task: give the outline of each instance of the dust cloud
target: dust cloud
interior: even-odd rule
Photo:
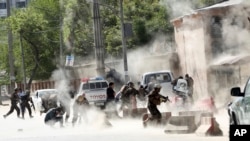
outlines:
[[[250,55],[249,52],[250,40],[249,42],[250,34],[249,32],[250,26],[249,16],[250,12],[250,5],[249,1],[244,1],[238,5],[234,6],[230,9],[228,13],[222,20],[222,26],[221,26],[223,42],[222,47],[223,52],[217,57],[213,59],[213,61],[218,62],[222,61],[223,60],[230,60],[230,58],[234,58],[236,56],[241,57]],[[230,66],[226,66],[223,68],[228,68],[228,70],[224,76],[225,77],[224,82],[218,81],[219,83],[223,83],[227,85],[223,85],[219,84],[216,86],[222,86],[219,88],[215,89],[219,93],[217,97],[217,101],[224,101],[226,100],[227,102],[231,101],[234,97],[230,97],[230,88],[238,86],[242,88],[242,90],[243,90],[245,83],[249,76],[249,64],[244,62],[243,64],[239,59],[239,62],[235,62],[235,64]],[[234,0],[240,2],[242,2],[238,0]],[[241,58],[244,59],[246,58]]]
[[[210,45],[213,52],[217,53],[217,56],[212,56],[210,62],[207,63],[202,70],[207,71],[207,76],[209,80],[209,84],[207,88],[208,90],[208,96],[214,96],[216,104],[219,108],[224,108],[231,99],[230,94],[230,88],[235,86],[239,86],[243,87],[247,78],[250,76],[248,75],[249,69],[248,64],[244,64],[231,66],[215,66],[213,65],[219,62],[223,62],[223,60],[228,60],[236,56],[249,55],[249,47],[250,43],[249,39],[250,19],[249,21],[250,8],[249,1],[235,0],[230,0],[225,3],[236,3],[225,10],[228,10],[224,16],[218,15],[218,17],[208,16],[210,15],[204,15],[201,22],[207,22],[208,27],[211,24],[216,29],[215,33],[221,35],[221,38],[217,38],[214,43]],[[200,11],[195,11],[194,7],[195,7],[194,3],[188,1],[166,0],[161,0],[162,5],[166,6],[167,8],[171,10],[171,18],[183,17],[199,12]],[[195,23],[191,21],[188,21],[184,18],[183,23],[188,23],[186,25],[191,25],[189,31],[187,26],[185,28],[186,32],[189,36],[192,40],[185,42],[185,46],[190,47],[196,47],[198,45],[203,45],[201,40],[197,40],[196,38],[191,38],[190,36],[195,36],[194,27],[193,29]],[[205,32],[205,39],[207,42],[211,42],[211,36],[210,32]],[[194,85],[202,82],[197,81],[195,72],[186,72],[191,74],[196,81],[195,81]],[[203,94],[196,95],[201,99],[205,98],[206,94],[202,93]],[[189,58],[189,62],[193,59],[197,60],[201,60],[203,58]],[[186,51],[187,56],[192,56],[192,52]],[[239,66],[241,69],[239,73]],[[198,89],[204,89],[202,88],[195,88]],[[209,52],[205,53],[209,55]]]

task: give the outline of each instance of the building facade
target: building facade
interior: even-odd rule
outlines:
[[[26,6],[28,2],[28,0],[9,0],[10,2],[10,7],[13,8],[22,8],[26,7]],[[7,17],[7,7],[6,0],[0,0],[0,16],[1,18],[6,17]]]
[[[178,55],[180,59],[181,72],[180,76],[187,73],[192,76],[195,82],[195,92],[197,99],[206,96],[212,96],[219,97],[220,89],[225,89],[227,92],[222,94],[230,96],[230,87],[240,85],[240,76],[243,72],[239,69],[239,65],[233,65],[243,58],[241,54],[247,55],[248,51],[247,45],[250,45],[247,40],[242,39],[250,37],[249,31],[249,27],[250,5],[242,0],[231,0],[224,2],[200,9],[197,10],[193,13],[182,16],[173,20],[172,21],[175,31],[175,38]],[[245,67],[243,64],[241,67]]]

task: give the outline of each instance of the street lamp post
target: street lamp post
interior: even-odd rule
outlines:
[[[60,17],[59,18],[60,22],[59,20],[60,24],[59,27],[60,25],[60,30],[59,28],[60,32],[59,35],[60,33],[59,37],[60,35],[60,60],[59,64],[60,62],[60,67],[64,66],[63,65],[63,28],[62,30],[63,24],[63,20],[62,13],[63,9],[62,11],[63,5],[63,1],[61,0],[59,1],[60,7]]]
[[[102,76],[106,75],[105,74],[105,70],[104,55],[104,45],[103,41],[102,30],[100,18],[99,3],[99,1],[97,0],[93,0],[93,19],[94,35],[95,51],[96,61],[97,71],[97,75]]]

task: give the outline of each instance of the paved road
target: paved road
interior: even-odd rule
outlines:
[[[164,127],[160,127],[156,128],[150,127],[145,129],[142,127],[140,119],[122,119],[110,120],[113,126],[114,127],[107,128],[103,123],[102,117],[103,115],[95,111],[88,112],[88,120],[82,124],[75,127],[73,127],[69,123],[65,128],[61,129],[58,125],[53,128],[45,126],[43,122],[44,115],[40,116],[37,112],[34,118],[30,119],[28,116],[25,120],[17,119],[15,112],[9,117],[5,120],[1,115],[0,120],[1,125],[0,128],[0,141],[43,141],[47,140],[62,141],[72,141],[70,140],[79,141],[85,140],[92,141],[111,141],[115,140],[124,141],[139,141],[137,140],[150,141],[156,140],[159,141],[191,141],[228,141],[228,124],[225,110],[216,115],[217,120],[219,123],[224,133],[224,136],[214,137],[208,137],[198,136],[195,134],[168,134],[164,133]],[[10,106],[0,106],[0,115],[5,114],[8,110]]]

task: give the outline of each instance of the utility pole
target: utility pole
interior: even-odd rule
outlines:
[[[23,90],[26,90],[26,69],[24,61],[24,53],[23,48],[22,35],[22,31],[20,31],[20,46],[22,58],[22,62],[23,76],[23,84],[24,86]]]
[[[9,56],[9,64],[10,70],[9,75],[10,73],[10,91],[13,91],[15,87],[15,80],[14,67],[14,63],[13,48],[13,40],[12,31],[9,25],[8,26],[8,47],[9,51],[8,49],[9,54],[8,52]],[[10,0],[6,0],[7,16],[8,18],[11,15],[10,10]]]
[[[97,75],[104,76],[105,74],[104,56],[104,46],[102,32],[102,28],[100,20],[100,15],[99,4],[98,0],[93,0],[93,17],[94,35],[95,49],[95,53],[97,69]]]
[[[123,0],[120,0],[120,19],[121,25],[122,37],[121,35],[122,39],[123,55],[124,67],[125,83],[128,82],[129,78],[128,73],[127,56],[127,53],[126,40],[124,32],[125,33],[124,25],[123,10]]]
[[[58,1],[60,2],[60,20],[59,18],[60,22],[60,26],[59,24],[60,28],[60,60],[59,64],[60,62],[60,67],[64,66],[63,65],[63,28],[62,30],[63,22],[62,14],[63,8],[62,10],[63,6],[63,1],[62,0]]]

